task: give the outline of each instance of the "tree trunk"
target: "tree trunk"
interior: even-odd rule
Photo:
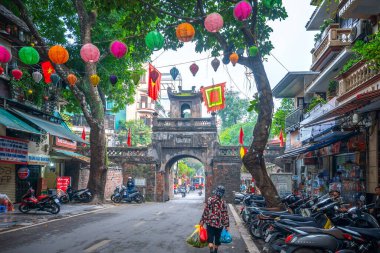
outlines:
[[[269,136],[270,129],[272,121],[273,107],[273,101],[271,88],[260,56],[255,57],[249,57],[247,62],[244,64],[251,69],[254,74],[255,81],[258,92],[259,108],[258,119],[253,131],[253,140],[247,153],[243,159],[243,163],[246,168],[252,175],[257,186],[266,200],[267,207],[281,207],[281,202],[276,189],[267,172],[264,157],[264,152]]]

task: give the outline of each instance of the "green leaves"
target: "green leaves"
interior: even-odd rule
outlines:
[[[281,100],[281,104],[274,114],[273,117],[271,129],[271,137],[278,136],[281,130],[283,130],[283,134],[285,135],[285,120],[288,115],[294,110],[294,99],[286,98],[285,98]]]

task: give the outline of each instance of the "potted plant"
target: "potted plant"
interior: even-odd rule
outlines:
[[[316,106],[322,104],[320,105],[326,104],[326,100],[321,97],[320,95],[317,95],[313,97],[310,102],[306,110],[307,113],[310,113]]]
[[[329,82],[329,84],[327,92],[328,100],[330,100],[337,95],[337,91],[338,83],[336,80],[333,80]]]

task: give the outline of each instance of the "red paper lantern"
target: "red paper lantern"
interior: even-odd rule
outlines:
[[[94,45],[90,43],[86,43],[88,44],[83,45],[80,51],[81,58],[86,62],[95,63],[99,60],[100,54],[100,52],[98,48]]]
[[[239,1],[241,2],[237,3],[233,11],[233,14],[236,20],[240,21],[244,21],[245,20],[250,16],[252,11],[252,7],[251,4],[245,1]]]
[[[218,13],[210,13],[206,18],[204,22],[204,25],[207,31],[213,33],[215,33],[219,31],[223,26],[223,20],[222,16]]]
[[[182,23],[178,25],[176,31],[176,35],[179,40],[183,42],[187,42],[191,41],[194,37],[195,33],[195,30],[193,26],[189,23]]]
[[[12,75],[15,79],[16,80],[20,80],[23,74],[23,72],[21,70],[17,69],[13,69],[11,73],[12,73]]]
[[[4,69],[0,66],[0,75],[2,75],[4,73]]]
[[[5,47],[1,46],[0,47],[0,63],[5,63],[9,62],[11,58],[11,54]]]
[[[194,76],[195,76],[199,69],[198,65],[194,63],[190,66],[190,70],[193,75]]]
[[[110,48],[110,52],[117,58],[122,58],[127,53],[128,49],[126,45],[122,42],[118,41],[115,41],[111,43]]]

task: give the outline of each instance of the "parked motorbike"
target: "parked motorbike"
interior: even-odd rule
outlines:
[[[65,204],[71,201],[76,201],[80,202],[87,203],[91,201],[93,197],[93,195],[89,189],[73,190],[71,186],[70,185],[67,189],[66,194],[65,194],[60,197],[60,201]]]
[[[182,197],[186,197],[186,192],[187,194],[186,189],[185,187],[181,187],[180,190],[180,194],[181,192]]]
[[[203,193],[201,189],[198,193],[199,196],[202,196]]]
[[[135,201],[133,202],[139,203],[139,204],[144,202],[145,201],[144,198],[141,193],[136,190],[131,190],[133,191],[128,192],[127,187],[126,187],[123,185],[119,186],[118,185],[114,191],[114,194],[112,195],[111,200],[116,203],[120,203],[122,200],[127,202],[129,203]]]
[[[42,211],[46,211],[51,213],[53,214],[57,214],[60,212],[60,208],[59,201],[56,195],[50,196],[46,195],[42,195],[35,197],[34,193],[35,193],[34,189],[30,187],[26,194],[22,197],[22,201],[19,206],[19,211],[23,213],[27,213],[32,210]]]

